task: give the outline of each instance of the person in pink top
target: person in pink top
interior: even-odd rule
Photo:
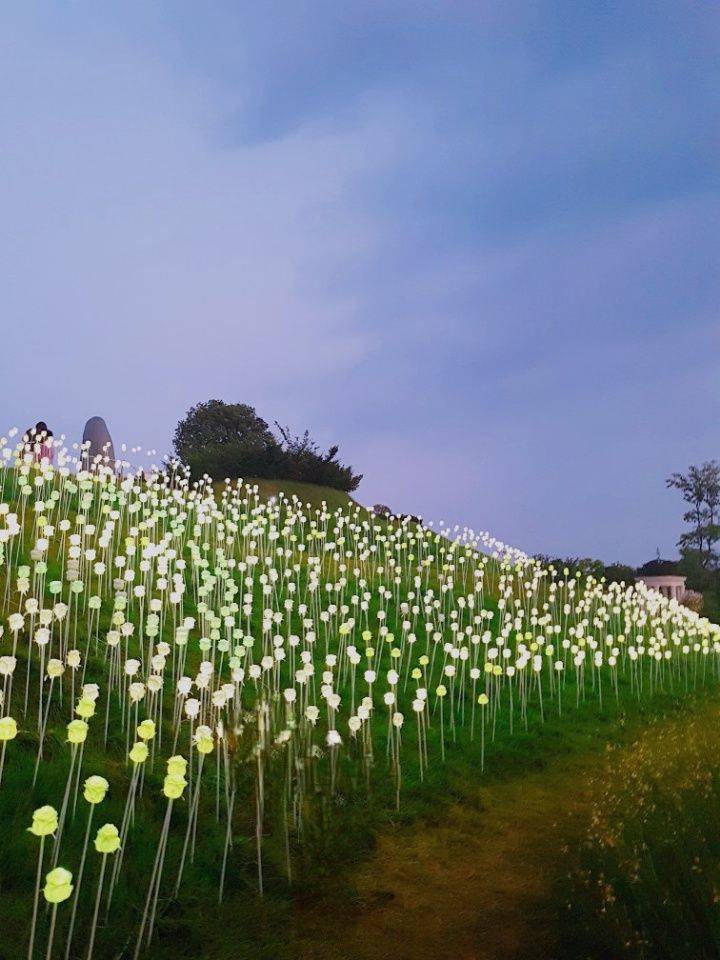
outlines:
[[[28,430],[23,436],[24,452],[33,454],[37,462],[41,462],[43,460],[52,463],[54,458],[53,433],[44,421],[39,421],[36,425]]]

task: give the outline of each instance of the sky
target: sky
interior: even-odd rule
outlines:
[[[169,452],[175,424],[193,404],[210,398],[252,404],[265,419],[340,445],[341,458],[364,474],[357,499],[489,532],[528,552],[640,563],[656,555],[675,556],[683,506],[663,481],[672,472],[720,455],[720,7],[703,1],[477,0],[383,0],[197,4],[196,0],[11,0],[0,10],[0,359],[0,430],[45,419],[55,431],[79,439],[87,417],[103,415],[115,440]]]

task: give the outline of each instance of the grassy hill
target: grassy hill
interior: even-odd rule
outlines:
[[[488,790],[514,800],[518,822],[486,821],[496,837],[516,838],[519,863],[542,822],[537,803],[523,811],[525,779],[571,757],[585,759],[535,792],[557,820],[579,782],[577,773],[653,718],[699,705],[712,713],[720,668],[720,637],[715,627],[655,596],[568,578],[509,552],[488,560],[493,544],[467,534],[454,541],[414,523],[374,522],[344,494],[303,485],[259,481],[257,498],[252,488],[191,492],[154,476],[141,483],[109,477],[74,477],[35,466],[2,474],[4,507],[0,512],[0,673],[5,713],[17,720],[18,736],[5,742],[0,798],[0,883],[4,960],[26,957],[38,860],[41,879],[56,857],[73,875],[78,899],[60,905],[56,925],[42,907],[37,915],[38,956],[52,936],[70,958],[85,956],[96,902],[101,902],[95,957],[212,958],[348,958],[365,943],[370,960],[381,960],[393,929],[393,960],[435,955],[442,918],[463,902],[462,930],[479,935],[468,919],[484,897],[489,904],[493,890],[471,877],[466,831],[482,832]],[[427,891],[414,902],[413,935],[402,938],[403,911],[381,910],[389,895],[411,896],[389,872],[395,843],[436,879],[437,905]],[[110,908],[100,884],[100,857],[84,840],[105,822],[122,827],[123,854]],[[66,819],[45,850],[28,830],[34,810],[49,803]],[[188,762],[180,794],[170,805],[164,794],[166,763],[178,753]],[[110,789],[93,822],[81,785],[89,774],[106,777]],[[68,722],[92,701],[83,750],[70,747]],[[143,720],[154,723],[146,761],[128,757]],[[361,872],[377,850],[384,851],[377,888]],[[452,865],[433,873],[432,859],[453,854],[462,868],[454,891]],[[281,489],[310,507],[271,501]],[[473,956],[471,941],[455,937],[458,955]],[[432,843],[427,833],[448,822],[455,825]],[[69,940],[70,917],[76,908],[75,938]],[[494,876],[493,860],[483,862],[483,875]],[[529,889],[521,912],[534,909]]]
[[[246,481],[253,487],[257,486],[260,498],[265,501],[277,496],[281,491],[290,499],[295,495],[303,505],[308,505],[314,510],[320,510],[324,501],[329,510],[346,509],[357,502],[348,494],[334,488],[307,483],[257,478]]]

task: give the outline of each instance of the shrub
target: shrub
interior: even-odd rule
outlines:
[[[337,458],[338,446],[333,444],[324,455],[306,430],[302,436],[293,436],[287,427],[282,427],[276,421],[276,425],[282,438],[282,449],[285,461],[283,479],[289,479],[333,487],[348,492],[355,491],[363,476],[353,474],[351,467],[341,464]]]
[[[174,436],[175,453],[187,465],[195,478],[207,474],[215,479],[256,477],[306,482],[350,492],[356,489],[362,478],[337,459],[338,448],[336,444],[323,454],[306,430],[302,436],[293,436],[288,429],[276,424],[281,436],[279,441],[253,407],[245,404],[227,404],[215,399],[193,406],[178,424]]]

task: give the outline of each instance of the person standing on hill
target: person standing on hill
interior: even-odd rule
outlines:
[[[52,463],[54,458],[53,433],[44,421],[38,421],[36,425],[28,429],[23,436],[23,452],[32,454],[35,458],[36,462],[46,461]]]

